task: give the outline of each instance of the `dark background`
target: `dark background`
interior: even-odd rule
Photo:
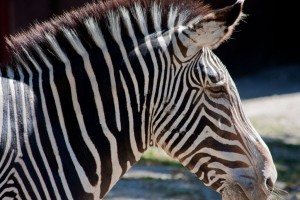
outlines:
[[[296,1],[288,0],[284,1],[274,0],[245,0],[244,8],[244,12],[247,16],[244,21],[240,23],[232,37],[232,38],[222,45],[215,51],[228,68],[233,76],[249,74],[263,68],[272,67],[283,67],[291,65],[298,65],[300,70],[300,25],[299,6],[296,5]],[[232,0],[205,0],[211,3],[212,6],[217,8],[236,2]]]
[[[241,76],[250,74],[264,68],[273,67],[283,67],[289,65],[300,65],[300,18],[298,8],[296,1],[288,0],[284,1],[274,0],[245,0],[244,9],[244,13],[248,15],[244,21],[237,27],[230,40],[221,45],[215,52],[227,67],[233,77]],[[48,20],[51,16],[59,14],[71,8],[75,8],[93,0],[0,0],[0,62],[7,62],[7,56],[5,50],[4,35],[17,33],[37,21]],[[219,8],[234,3],[234,0],[204,0],[215,8]]]

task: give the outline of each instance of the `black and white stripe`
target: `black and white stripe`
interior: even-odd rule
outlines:
[[[57,27],[61,31],[41,31],[37,40],[30,45],[21,46],[14,57],[14,64],[1,69],[0,88],[0,198],[23,199],[98,199],[103,197],[129,168],[139,160],[146,149],[155,144],[160,146],[174,158],[178,160],[207,185],[221,193],[229,182],[238,178],[255,179],[253,166],[257,167],[253,158],[257,155],[251,140],[263,143],[259,135],[255,132],[249,137],[245,134],[254,130],[243,115],[238,93],[225,67],[210,49],[220,42],[234,24],[226,24],[226,21],[210,20],[201,15],[190,18],[192,10],[183,10],[176,4],[169,6],[167,14],[161,3],[155,2],[148,7],[149,11],[140,3],[132,3],[131,7],[121,6],[106,11],[102,21],[88,15],[76,26]],[[104,6],[101,2],[90,6]],[[236,5],[240,7],[241,0]]]

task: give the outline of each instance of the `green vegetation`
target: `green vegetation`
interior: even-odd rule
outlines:
[[[181,166],[181,164],[177,161],[173,159],[169,156],[161,149],[157,147],[151,147],[144,153],[139,163],[149,165],[158,165],[175,166]]]
[[[186,188],[177,188],[176,190],[172,189],[167,190],[165,196],[170,198],[171,197],[176,197],[176,199],[193,199],[193,191],[190,190],[192,189]],[[205,197],[202,197],[198,196],[199,199],[205,199]]]
[[[252,124],[257,130],[260,133],[276,135],[279,135],[285,132],[288,128],[286,124],[284,122],[284,118],[278,118],[270,120],[269,120],[267,116],[265,116],[267,117],[262,119],[261,117],[255,118],[255,117],[250,119]]]
[[[289,185],[300,184],[300,147],[299,145],[287,144],[280,140],[274,140],[270,141],[267,141],[267,144],[270,150],[278,172],[278,180],[282,182],[286,182]]]

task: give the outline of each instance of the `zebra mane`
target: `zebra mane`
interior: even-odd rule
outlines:
[[[212,10],[209,5],[205,4],[202,0],[99,0],[96,2],[87,4],[82,8],[69,11],[60,16],[56,16],[49,20],[41,23],[37,23],[33,25],[27,30],[8,37],[6,39],[8,50],[12,61],[14,61],[15,57],[23,54],[22,52],[25,50],[30,52],[34,46],[44,43],[46,39],[45,35],[51,35],[55,37],[67,29],[77,31],[78,27],[83,26],[87,19],[92,19],[101,25],[105,23],[108,28],[112,28],[115,15],[112,13],[121,12],[123,9],[133,11],[135,9],[135,14],[139,14],[136,10],[140,8],[140,12],[147,18],[147,16],[151,16],[151,12],[159,12],[152,20],[148,19],[148,21],[144,20],[149,24],[143,24],[148,27],[151,22],[151,26],[156,27],[155,23],[159,23],[162,28],[170,28],[169,24],[180,25],[184,25],[198,17],[201,17],[211,12]]]

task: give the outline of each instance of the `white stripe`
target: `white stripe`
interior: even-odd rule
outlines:
[[[18,183],[18,185],[20,185],[22,189],[23,193],[26,198],[26,199],[30,200],[28,199],[32,199],[27,191],[24,182],[23,184],[23,180],[20,176],[18,172],[14,170],[15,172],[14,171],[14,176],[16,179]]]
[[[193,125],[184,136],[181,140],[172,151],[172,155],[173,155],[182,148],[182,147],[191,136],[191,135],[195,134],[195,132],[195,131],[199,124],[201,119],[205,114],[203,108],[200,113],[197,113],[198,117],[197,118],[194,122]],[[196,133],[198,136],[196,140],[193,143],[186,151],[181,153],[177,158],[180,159],[186,155],[187,155],[192,151],[194,150],[197,145],[198,144],[208,136],[206,133],[207,131],[207,127],[205,127],[203,131],[200,133]],[[195,114],[195,112],[199,112],[199,110],[195,109],[191,115],[192,116],[196,115]],[[195,108],[200,107],[201,104],[199,102],[199,105],[195,106]]]
[[[208,161],[212,158],[208,156],[209,157],[204,157],[199,159],[199,161],[195,164],[197,165],[194,165],[193,169],[190,170],[190,172],[195,174],[196,173],[197,173],[202,165],[208,162],[210,162]]]
[[[186,10],[180,13],[179,14],[178,21],[176,25],[177,26],[182,26],[186,21],[191,12],[190,10]]]
[[[169,68],[170,69],[166,71],[169,71],[168,83],[169,87],[167,91],[166,92],[166,101],[168,102],[172,101],[171,98],[175,95],[173,94],[178,94],[172,91],[172,90],[174,87],[175,84],[175,88],[178,87],[179,83],[179,81],[176,81],[175,83],[175,78],[178,74],[178,71],[184,68],[183,66],[179,68],[175,65],[177,64],[178,66],[178,63],[176,59],[175,60],[174,55],[171,55],[171,66],[168,66]]]
[[[222,117],[220,118],[223,118],[227,120],[232,123],[232,120],[228,114],[221,109],[219,109],[217,108],[218,104],[223,106],[230,111],[231,110],[230,105],[230,101],[229,103],[228,99],[222,98],[217,98],[219,99],[214,98],[209,95],[207,95],[207,99],[208,98],[213,102],[216,104],[212,104],[206,101],[203,101],[206,107],[210,110],[216,113]],[[226,129],[235,132],[232,128],[233,128],[232,126],[228,127],[227,125],[224,124],[224,126],[226,126]]]
[[[29,82],[28,87],[29,87],[26,91],[24,90],[24,86],[22,83],[21,87],[21,91],[22,107],[24,110],[22,119],[24,127],[24,137],[26,150],[28,151],[28,155],[35,171],[36,172],[47,199],[50,199],[50,197],[45,183],[38,166],[37,165],[30,146],[29,137],[31,130],[28,130],[27,123],[30,123],[29,118],[29,116],[27,116],[27,112],[25,100],[25,91],[26,92],[28,96],[29,100],[28,102],[32,103],[32,105],[28,105],[31,113],[32,118],[31,122],[33,126],[34,136],[35,136],[37,145],[41,156],[43,157],[43,152],[44,154],[43,148],[41,144],[41,140],[38,128],[35,110],[33,88],[33,75],[31,70],[27,65],[22,59],[19,59],[19,61],[28,73],[29,75]],[[19,67],[18,69],[20,73],[20,81],[23,82],[24,80],[24,76],[22,71],[21,71]],[[24,51],[29,59],[31,59],[31,58],[25,49]],[[43,158],[43,162],[47,159]],[[27,132],[30,131],[29,133]]]
[[[148,32],[147,22],[147,18],[145,14],[145,11],[139,4],[135,3],[133,8],[132,11],[133,15],[135,18],[141,31],[145,36],[150,34]]]
[[[242,161],[248,165],[251,166],[251,164],[249,161],[248,157],[242,154],[231,152],[224,152],[226,151],[221,152],[214,149],[207,147],[203,147],[205,148],[202,148],[198,151],[196,152],[184,161],[182,163],[185,167],[193,157],[193,156],[197,154],[202,153],[208,154],[215,157],[224,159],[225,160],[234,162],[235,161]],[[221,156],[223,157],[220,157]]]
[[[179,61],[180,59],[179,67],[185,67],[186,64],[185,64],[191,57],[189,53],[191,48],[193,49],[195,45],[194,46],[190,45],[187,46],[188,50],[187,55],[183,55],[181,51],[181,47],[178,46],[178,40],[181,40],[182,43],[188,45],[186,44],[187,42],[183,39],[185,39],[185,35],[181,33],[187,28],[183,26],[180,26],[169,30],[170,33],[168,34],[172,34],[171,38],[171,42],[174,50],[174,57],[176,56]],[[194,51],[194,52],[192,55],[194,56],[198,51]],[[196,46],[196,50],[199,50],[198,46]],[[179,36],[175,38],[175,34]],[[175,58],[174,61],[176,61]]]
[[[79,127],[82,134],[88,136],[88,134],[84,123],[83,116],[79,102],[77,97],[78,97],[76,88],[76,84],[75,79],[72,73],[71,65],[70,61],[65,54],[59,45],[55,38],[54,38],[49,35],[45,36],[47,37],[49,43],[53,50],[61,61],[64,63],[65,67],[65,73],[67,77],[71,90],[71,95],[73,106]],[[61,123],[64,135],[66,145],[77,173],[83,187],[86,192],[93,193],[94,191],[91,186],[89,182],[89,180],[83,168],[77,158],[73,150],[69,140],[67,131],[64,123],[63,122]],[[63,121],[64,116],[60,106],[58,106],[60,118]]]
[[[153,74],[154,72],[153,79],[153,87],[152,87],[150,103],[148,106],[149,114],[148,123],[149,127],[148,127],[150,130],[146,131],[150,134],[151,134],[151,129],[150,125],[151,125],[151,121],[153,118],[153,113],[155,106],[154,98],[157,91],[158,78],[158,74],[159,68],[158,70],[158,65],[155,53],[154,52],[151,42],[151,38],[149,36],[145,36],[145,42],[151,57],[151,59],[153,63],[153,69],[154,67]],[[149,142],[151,141],[149,140],[148,140]]]
[[[27,187],[31,188],[35,194],[36,198],[40,200],[42,200],[42,199],[38,190],[37,189],[36,185],[31,176],[30,172],[27,167],[23,160],[18,160],[20,161],[16,161],[18,162],[20,167],[21,167],[24,174],[30,185],[29,187],[27,184]],[[44,183],[43,180],[40,179],[41,177],[40,178],[40,173],[36,173],[38,174],[40,182],[41,182],[43,189],[45,189],[44,187]],[[45,194],[46,198],[50,200],[49,194],[48,194],[47,190],[44,192],[46,192]]]
[[[130,21],[124,20],[127,27],[127,29],[132,40],[134,44],[135,49],[134,50],[139,61],[142,67],[143,72],[145,80],[144,92],[144,96],[147,97],[148,92],[149,88],[149,73],[147,65],[139,49],[139,44],[135,35],[132,25],[132,24],[128,22]],[[133,16],[134,16],[139,27],[144,36],[148,35],[149,33],[148,32],[146,18],[143,8],[140,5],[136,4],[132,10]],[[146,130],[145,124],[146,116],[146,109],[147,109],[145,104],[144,102],[142,113],[142,130]],[[144,150],[147,147],[145,133],[142,133],[142,140]]]
[[[165,115],[168,115],[166,120],[159,126],[161,127],[154,127],[155,133],[155,141],[159,134],[161,134],[166,125],[170,122],[176,112],[176,108],[173,108],[175,109],[171,111],[173,112],[169,114],[169,111],[173,105],[178,105],[178,102],[182,102],[188,89],[185,87],[179,92],[183,95],[181,95],[179,100],[175,104],[175,101],[176,95],[174,95],[175,94],[178,94],[179,91],[178,91],[180,83],[180,81],[178,81],[177,80],[173,96],[174,97],[170,100],[169,107],[170,108],[165,108]],[[163,145],[168,136],[165,132],[164,134],[161,138],[160,141],[156,141],[161,145]],[[185,76],[181,74],[183,73],[186,74],[186,70],[181,70],[178,75],[179,77],[183,77]],[[170,89],[169,89],[170,91],[172,90]],[[172,127],[171,128],[172,130]]]
[[[130,93],[127,86],[123,76],[121,72],[120,71],[120,76],[122,84],[124,89],[127,105],[128,116],[129,124],[129,130],[130,144],[131,144],[130,146],[132,150],[135,157],[135,160],[138,161],[141,157],[142,154],[139,152],[136,141],[134,128],[134,124],[133,113],[132,113],[130,97],[129,95]]]
[[[172,135],[172,139],[168,142],[165,148],[167,151],[168,149],[168,153],[171,146],[179,136],[179,133],[176,133]],[[172,158],[174,158],[173,156]]]
[[[58,172],[60,179],[61,179],[64,190],[65,191],[68,198],[69,199],[73,199],[63,170],[63,165],[60,156],[57,144],[55,140],[55,139],[52,128],[50,123],[46,123],[47,131],[49,135],[50,142],[52,146],[57,163],[58,167]],[[62,113],[61,106],[56,86],[54,82],[53,67],[50,63],[46,57],[42,52],[43,51],[37,51],[41,57],[41,58],[49,70],[49,80],[53,96],[55,102],[60,123],[63,131],[64,137],[66,137],[66,132],[64,132],[65,128],[64,121],[63,123],[63,118],[61,117]],[[44,112],[45,115],[48,112]],[[47,116],[48,118],[49,120],[49,116]]]
[[[41,198],[37,189],[25,164],[22,159],[22,155],[23,156],[20,144],[20,139],[18,121],[17,107],[16,96],[16,92],[13,86],[17,83],[13,81],[14,76],[13,72],[10,68],[8,71],[8,82],[13,105],[12,105],[14,120],[13,118],[15,128],[15,132],[17,145],[17,154],[14,162],[18,162],[22,169],[22,170],[30,183],[31,187],[38,196],[41,200]],[[45,196],[46,194],[47,199],[50,199],[48,192],[45,188],[46,187],[44,182],[39,171],[34,162],[33,161],[33,166],[36,167],[35,170],[37,173],[41,182],[42,187],[45,191]],[[25,186],[21,184],[23,182],[18,182],[19,186],[20,184],[22,188]],[[22,74],[20,74],[21,79],[20,80],[21,83],[22,81],[23,83]],[[27,111],[23,110],[22,109],[23,113]],[[22,87],[22,83],[20,85],[21,89]],[[22,190],[25,192],[26,194],[26,190]],[[17,106],[20,108],[20,105]]]
[[[243,149],[243,148],[239,141],[233,140],[228,140],[224,138],[221,137],[213,131],[210,127],[206,126],[202,131],[201,133],[196,133],[199,134],[197,138],[194,142],[192,146],[184,152],[177,157],[180,159],[185,156],[192,152],[194,150],[194,146],[196,146],[207,137],[212,137],[216,140],[224,144],[233,145],[239,146],[239,147]],[[198,125],[201,118],[205,116],[210,121],[215,124],[219,122],[218,121],[207,114],[203,108],[200,113],[197,115],[199,115],[197,120],[194,124],[181,141],[178,145],[177,144],[176,150],[178,150],[183,146],[185,141],[187,141],[190,136],[194,133],[194,131]],[[175,152],[175,147],[174,150]]]
[[[161,9],[160,5],[156,4],[158,3],[156,2],[155,1],[151,8],[151,15],[153,22],[156,32],[160,31],[161,27],[161,20],[162,22],[161,13]]]
[[[117,143],[116,139],[114,135],[109,129],[107,125],[104,113],[103,102],[102,104],[101,96],[99,92],[99,89],[94,88],[95,96],[95,100],[97,108],[100,123],[104,134],[107,138],[110,144],[111,157],[112,165],[112,171],[113,171],[112,175],[112,179],[111,183],[110,188],[113,186],[116,181],[118,181],[122,173],[122,169],[120,165],[117,152],[118,152]],[[100,42],[103,42],[103,38],[101,38],[101,32],[98,26],[94,20],[90,19],[86,21],[86,26],[91,35],[98,46],[100,49],[104,44]]]
[[[109,11],[107,14],[107,18],[108,22],[107,27],[108,25],[108,29],[113,37],[117,43],[122,40],[121,38],[121,34],[120,19],[120,15],[113,11]],[[123,10],[125,10],[124,7]]]
[[[165,85],[165,72],[167,68],[166,67],[168,63],[166,63],[167,61],[163,59],[163,54],[160,50],[159,53],[159,58],[161,62],[161,66],[162,70],[160,74],[161,74],[160,78],[160,82],[158,90],[158,98],[156,104],[154,108],[155,112],[153,117],[151,118],[155,119],[160,116],[157,116],[157,115],[160,111],[161,110],[165,108],[163,108],[164,102],[164,98],[162,94],[165,89],[166,91],[167,85]],[[153,130],[153,127],[152,128]],[[151,132],[152,134],[152,131]]]
[[[41,199],[41,196],[40,196],[36,186],[33,181],[26,167],[22,161],[23,160],[15,160],[11,162],[19,161],[18,162],[23,170],[24,173],[30,185],[30,186],[35,194],[35,196],[38,198],[36,199]],[[7,135],[8,136],[7,139],[8,140],[7,143],[11,143],[12,135],[11,131],[12,129],[11,123],[10,113],[8,113],[7,120],[7,124],[8,128]],[[11,108],[9,101],[7,103],[7,109],[9,112],[10,106]],[[9,74],[13,72],[12,71],[8,71],[8,76],[13,76]],[[10,92],[11,91],[13,90],[10,88]],[[10,87],[12,86],[10,84],[9,87]],[[12,153],[13,155],[13,152]]]
[[[94,98],[95,102],[98,112],[104,112],[99,110],[100,107],[99,102],[101,98],[99,91],[99,87],[96,78],[95,74],[91,65],[88,53],[82,44],[79,39],[75,34],[76,33],[66,30],[65,29],[65,34],[67,38],[72,45],[75,50],[82,58],[84,62],[85,71],[87,72],[92,88],[94,94]],[[97,173],[99,179],[97,184],[94,186],[95,192],[94,190],[95,195],[94,198],[98,198],[100,195],[100,189],[99,191],[101,180],[101,165],[100,156],[95,146],[87,133],[83,132],[83,137],[84,141],[92,154],[95,160],[97,168],[96,169],[96,175]],[[99,123],[101,124],[100,120]]]
[[[5,102],[3,101],[4,99],[2,87],[3,87],[2,82],[2,81],[6,81],[7,79],[0,78],[0,84],[1,94],[0,96],[1,104],[0,106],[2,107],[1,112],[1,116],[2,118],[0,124],[1,122],[0,132],[1,130],[1,138],[2,136],[3,125],[4,120],[3,116],[5,111],[6,111],[6,117],[7,117],[5,121],[7,124],[7,132],[3,134],[4,135],[6,144],[5,143],[4,145],[2,140],[1,142],[2,146],[2,150],[4,146],[5,145],[5,148],[2,157],[1,155],[0,166],[2,166],[3,167],[1,172],[0,173],[0,177],[4,177],[4,174],[7,173],[7,169],[11,167],[11,163],[13,162],[14,155],[14,151],[13,149],[10,153],[9,151],[11,146],[11,140],[10,124],[9,103],[9,99],[7,98]],[[3,188],[6,183],[9,176],[6,176],[4,180],[0,183],[0,188]],[[2,191],[0,195],[1,196],[6,192]],[[9,155],[9,157],[6,163],[5,161]],[[8,94],[7,91],[6,94]]]
[[[177,127],[181,121],[185,118],[186,118],[186,112],[190,109],[192,101],[193,98],[189,98],[189,100],[186,104],[184,109],[180,115],[178,116],[176,116],[177,112],[177,109],[179,109],[181,103],[185,97],[186,95],[187,90],[186,88],[181,92],[182,94],[180,97],[180,98],[177,103],[174,103],[174,105],[179,105],[172,110],[170,114],[163,124],[161,125],[157,131],[159,133],[161,133],[163,128],[175,117],[176,117],[176,119],[172,125],[173,126],[169,129],[172,129],[172,127]],[[168,137],[168,136],[170,136],[165,133],[158,142],[161,145],[163,145]],[[190,115],[188,120],[187,120],[186,124],[190,123],[191,120],[194,115]],[[193,91],[191,95],[192,96],[193,96],[195,92]],[[168,110],[169,110],[169,108],[165,108]],[[196,109],[193,111],[196,112]],[[177,92],[174,93],[177,94]],[[174,101],[175,100],[171,101],[174,102]],[[175,94],[174,96],[176,96]],[[172,107],[172,104],[171,105]]]
[[[168,14],[168,27],[169,29],[174,28],[175,24],[176,17],[178,16],[178,10],[177,6],[175,9],[173,6],[174,5],[171,5],[170,10]]]
[[[159,43],[161,48],[162,48],[162,51],[159,50],[159,56],[161,63],[161,68],[160,79],[160,84],[158,90],[158,98],[156,103],[161,102],[161,99],[165,100],[165,96],[162,95],[162,92],[165,91],[165,95],[169,85],[167,80],[164,85],[164,81],[165,73],[168,73],[170,69],[169,67],[170,63],[170,55],[166,45],[168,45],[170,41],[170,37],[165,36],[167,35],[162,35],[161,30],[161,9],[159,5],[155,2],[151,9],[151,14],[155,28],[157,38],[156,38]],[[160,112],[163,107],[164,102],[161,104],[156,104],[154,108],[156,114]],[[165,61],[163,55],[167,56]],[[156,115],[152,117],[156,120]],[[167,72],[165,72],[166,70],[167,68]],[[161,107],[160,108],[160,109],[157,108]]]
[[[33,59],[31,56],[27,55],[29,59],[32,63],[38,72],[39,76],[39,87],[41,103],[43,113],[45,118],[45,122],[48,136],[49,136],[51,145],[52,148],[57,148],[56,142],[55,141],[53,142],[54,138],[53,131],[48,113],[45,97],[42,84],[43,83],[42,76],[42,71],[38,64]],[[56,199],[61,199],[60,195],[59,194],[58,189],[56,184],[50,167],[44,151],[40,140],[38,140],[37,143],[39,147],[41,156],[47,172],[56,197]],[[22,99],[23,104],[24,108],[22,109],[26,110],[25,105],[25,97],[24,99],[25,94],[23,94]],[[28,117],[27,117],[25,112],[23,116],[23,121],[25,125]],[[32,156],[31,154],[32,154],[30,147],[27,143],[29,142],[26,143],[27,146],[26,146],[29,152],[29,155]],[[35,48],[39,54],[41,54],[41,50],[36,46]],[[23,73],[21,71],[18,73],[22,74],[21,81],[24,79]],[[54,152],[54,155],[60,155],[55,153],[59,150],[55,149]],[[22,86],[22,93],[24,92],[24,88]],[[28,132],[26,135],[28,139]],[[27,131],[27,128],[24,129]]]
[[[16,83],[14,80],[14,73],[10,67],[8,70],[7,68],[8,83],[10,90],[10,95],[12,99],[12,107],[14,119],[13,119],[15,131],[16,140],[17,144],[17,153],[16,158],[18,159],[23,156],[21,149],[20,143],[20,139],[18,121],[17,105],[16,98],[16,92],[14,86]]]
[[[209,182],[204,184],[209,187],[210,186],[215,183],[215,182],[219,180],[219,177],[220,179],[222,175],[216,174],[216,171],[215,170],[211,170],[207,172],[207,177]],[[227,180],[229,179],[224,179]]]
[[[149,86],[149,72],[147,66],[143,57],[139,49],[139,44],[135,35],[134,29],[133,29],[131,21],[128,19],[124,18],[123,14],[122,16],[123,18],[123,22],[124,22],[127,29],[130,37],[131,37],[133,44],[135,53],[137,57],[142,68],[144,79],[145,77],[144,90],[144,96],[146,96],[148,91]]]
[[[121,31],[119,27],[118,29],[114,31],[114,34],[116,34],[115,38],[117,38],[117,42],[119,46],[120,50],[126,66],[127,68],[133,83],[134,87],[135,94],[138,107],[138,112],[140,112],[141,105],[140,104],[140,96],[137,79],[130,62],[123,42],[121,38]],[[124,9],[120,9],[121,15],[123,19],[124,20],[128,20],[130,21],[130,18],[128,10]],[[116,24],[115,26],[120,26],[120,24]],[[132,23],[131,22],[127,22],[130,23]]]
[[[133,42],[135,48],[134,50],[141,66],[142,67],[143,75],[144,79],[145,77],[144,88],[144,96],[146,97],[148,91],[149,85],[149,74],[147,66],[141,53],[139,49],[137,39],[134,32],[132,25],[129,20],[124,20],[125,25]],[[87,23],[87,27],[95,42],[99,47],[101,46],[101,42],[104,42],[103,39],[99,38],[99,33],[102,36],[101,32],[97,24],[93,19],[88,19],[86,25]],[[145,104],[144,102],[142,113],[142,130],[146,130],[145,125],[145,117],[146,109]],[[145,150],[146,146],[145,140],[145,134],[142,133],[142,139],[143,147]]]
[[[8,172],[6,171],[9,169],[11,169],[12,162],[14,162],[14,151],[12,151],[12,153],[11,151],[8,159],[7,162],[3,163],[1,163],[2,171],[0,172],[0,176],[1,178],[5,176],[3,175]],[[7,184],[8,179],[7,181],[7,179],[11,177],[10,176],[6,176],[4,182],[3,180],[0,184],[0,188],[3,188],[5,184]],[[5,156],[5,160],[6,158],[8,156]]]
[[[11,148],[11,142],[12,136],[11,129],[12,131],[11,122],[10,124],[11,120],[10,112],[9,112],[11,107],[8,98],[7,101],[7,126],[8,129],[6,135],[7,142],[4,154],[3,153],[2,159],[0,162],[0,166],[2,166],[5,159],[6,159]],[[5,173],[10,166],[12,162],[15,162],[15,160],[11,160],[14,158],[14,151],[13,149],[10,153],[10,156],[8,161],[4,168],[3,172],[1,172],[0,177],[3,177],[3,174],[1,173]],[[35,195],[41,199],[41,197],[40,197],[37,189],[29,175],[27,178]],[[14,93],[12,80],[9,80],[8,78],[8,85],[10,89],[11,93]],[[8,77],[13,77],[13,73],[12,69],[9,68],[7,74],[8,72]],[[15,94],[12,94],[12,100],[14,103],[15,98]],[[20,144],[17,144],[17,151],[20,151]],[[11,108],[16,109],[13,104]],[[18,153],[17,154],[19,154],[16,156],[20,156],[22,154]],[[25,174],[27,171],[28,170],[24,170]],[[4,181],[3,184],[4,184],[8,181]],[[14,115],[16,111],[17,110],[14,110]],[[1,189],[4,186],[0,186]],[[18,138],[19,140],[19,136],[17,136]],[[7,176],[7,178],[9,177],[11,176]],[[18,121],[15,119],[14,119],[14,120]]]
[[[209,48],[203,48],[203,52],[201,56],[200,60],[203,65],[203,69],[205,74],[213,76],[220,75],[222,75],[221,80],[217,83],[213,83],[209,78],[209,76],[205,76],[205,78],[204,83],[210,85],[210,86],[219,85],[223,85],[228,82],[227,78],[228,76],[226,72],[224,71],[225,67],[225,66],[221,64],[219,60],[213,53]]]
[[[117,94],[116,79],[115,81],[114,67],[112,62],[111,57],[108,51],[105,40],[103,37],[102,31],[100,29],[94,19],[91,18],[86,21],[86,26],[96,44],[101,50],[104,56],[105,61],[107,65],[109,72],[111,86],[111,90],[113,97],[114,106],[115,110],[116,121],[118,130],[121,131],[120,113],[119,102]]]
[[[218,174],[219,178],[222,178],[229,181],[237,177],[239,177],[246,174],[256,174],[255,171],[255,167],[251,166],[251,165],[247,168],[231,168],[221,163],[217,162],[212,162],[208,164],[208,168],[215,169],[220,169],[226,173],[224,174]]]
[[[156,102],[160,102],[160,99],[162,99],[162,104],[158,105],[156,105],[160,108],[156,109],[156,114],[159,114],[164,108],[165,102],[166,104],[169,100],[168,97],[168,93],[170,90],[172,85],[170,81],[174,81],[174,77],[172,75],[172,71],[171,60],[170,55],[167,49],[167,47],[165,51],[164,49],[164,52],[160,52],[160,57],[163,64],[162,63],[162,67],[163,73],[162,71],[161,77],[164,78],[165,75],[166,77],[164,82],[164,79],[161,80],[161,82],[159,90],[159,100]],[[166,57],[166,60],[163,59],[163,53]],[[155,119],[156,118],[160,116],[155,115]],[[166,72],[166,75],[165,74]]]
[[[0,143],[2,143],[2,139],[3,133],[2,135],[3,125],[3,119],[4,107],[4,103],[3,98],[4,100],[3,88],[2,81],[3,81],[1,70],[0,71]]]
[[[6,195],[4,194],[9,193],[11,192],[15,194],[19,194],[19,193],[18,188],[17,188],[12,185],[11,187],[6,186],[3,190],[1,186],[1,190],[2,189],[0,193],[0,197],[5,197]],[[15,171],[13,170],[14,171],[10,171],[10,172],[7,176],[7,177],[11,177],[13,173],[14,175]],[[11,198],[7,199],[8,198],[3,198],[3,200],[11,200]],[[19,199],[21,200],[19,195],[16,198],[17,200]],[[6,183],[8,181],[7,178],[4,182]],[[31,199],[30,197],[29,199]],[[15,197],[14,199],[15,200]]]

